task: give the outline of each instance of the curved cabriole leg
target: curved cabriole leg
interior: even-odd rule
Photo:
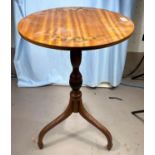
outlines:
[[[109,151],[112,147],[112,137],[110,133],[107,128],[106,128],[101,124],[92,116],[87,112],[82,103],[83,102],[80,103],[79,112],[83,118],[84,118],[90,123],[100,130],[106,137],[108,141],[107,148]]]
[[[102,125],[93,117],[86,111],[82,103],[82,94],[80,90],[80,88],[82,84],[82,76],[79,70],[79,67],[81,62],[82,54],[80,50],[73,50],[75,51],[71,51],[71,61],[73,68],[73,70],[70,77],[70,86],[72,87],[73,91],[71,92],[71,96],[74,112],[78,112],[89,122],[99,129],[106,137],[108,141],[107,149],[110,150],[112,147],[112,137],[109,131]]]
[[[69,104],[65,111],[54,120],[47,125],[40,131],[38,139],[38,146],[41,150],[42,149],[44,145],[43,144],[43,139],[45,135],[49,130],[53,128],[58,124],[62,122],[64,120],[71,115],[72,111],[72,104]]]

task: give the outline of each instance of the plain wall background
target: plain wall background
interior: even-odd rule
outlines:
[[[134,12],[134,16],[133,20],[135,24],[135,31],[133,35],[129,41],[128,51],[131,52],[144,52],[144,42],[142,41],[142,37],[144,33],[144,0],[135,0],[137,1],[136,4],[135,10]]]

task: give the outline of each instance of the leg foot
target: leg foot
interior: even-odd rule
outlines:
[[[92,116],[86,111],[82,103],[83,102],[80,103],[79,112],[82,116],[83,117],[90,123],[100,130],[106,137],[108,142],[107,147],[108,150],[111,150],[112,146],[112,137],[110,133],[107,128],[106,128],[101,124]]]
[[[43,149],[43,145],[42,141],[38,141],[38,147],[41,149]]]
[[[73,105],[69,104],[66,110],[54,120],[44,127],[39,134],[38,141],[38,146],[41,150],[42,149],[44,145],[43,144],[43,139],[45,135],[49,130],[53,128],[58,124],[62,122],[64,120],[69,116],[70,116],[70,115],[72,112],[72,106]]]

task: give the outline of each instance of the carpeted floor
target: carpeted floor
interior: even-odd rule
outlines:
[[[86,121],[78,114],[73,114],[67,119],[52,130],[46,135],[44,140],[45,146],[43,150],[39,150],[37,146],[37,136],[41,128],[61,113],[65,108],[68,103],[70,88],[61,86],[50,86],[35,88],[18,88],[16,85],[16,81],[14,78],[12,81],[12,155],[143,155],[144,153],[144,114],[139,114],[140,119],[132,115],[131,111],[142,109],[144,108],[144,90],[139,88],[129,87],[122,85],[114,89],[100,88],[93,89],[86,87],[82,87],[83,97],[83,101],[87,110],[99,121],[109,129],[113,137],[113,147],[111,151],[107,151],[105,147],[107,142],[105,136],[101,132]],[[114,97],[114,99],[109,99],[109,97]]]

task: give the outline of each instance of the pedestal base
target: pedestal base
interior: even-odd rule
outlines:
[[[72,89],[71,93],[70,94],[70,99],[69,104],[64,112],[60,115],[54,120],[43,128],[39,134],[38,143],[39,148],[42,149],[43,147],[43,138],[46,133],[51,129],[55,127],[56,125],[60,123],[73,113],[73,112],[78,113],[90,123],[100,130],[106,137],[108,142],[107,147],[107,148],[109,151],[112,147],[112,137],[109,131],[92,116],[87,112],[83,105],[82,100],[82,94],[80,90],[80,88],[82,84],[82,76],[79,70],[79,66],[81,62],[81,51],[74,49],[71,53],[70,58],[71,56],[71,61],[73,68],[73,70],[70,76],[70,80],[69,82]]]
[[[79,112],[81,116],[87,120],[90,123],[100,130],[106,137],[108,141],[107,148],[109,151],[112,147],[112,137],[109,131],[101,124],[92,116],[88,113],[84,107],[82,102],[81,95],[82,95],[80,91],[77,92],[73,91],[70,94],[70,100],[69,104],[64,112],[60,115],[54,120],[43,128],[39,134],[38,145],[41,150],[43,147],[43,138],[46,133],[51,129],[55,127],[58,123],[60,123],[64,120],[74,112]]]

